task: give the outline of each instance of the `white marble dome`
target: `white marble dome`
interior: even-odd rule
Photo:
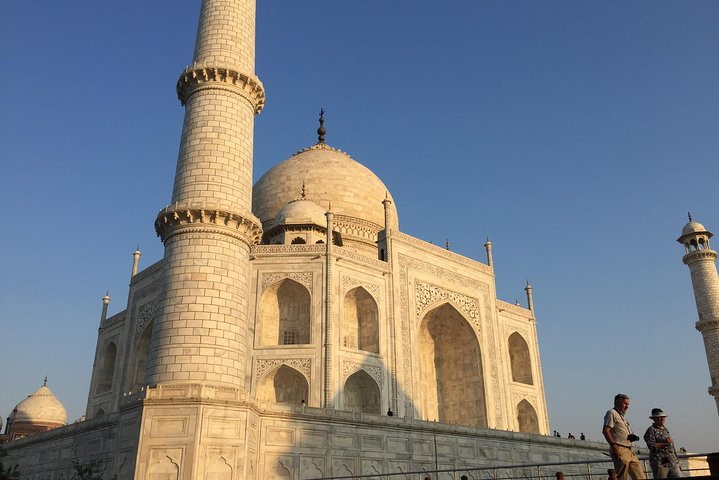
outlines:
[[[682,236],[695,233],[703,233],[708,232],[704,225],[698,222],[692,220],[687,223],[682,230]]]
[[[13,411],[10,417],[12,422],[17,422],[30,423],[40,425],[56,425],[58,426],[67,424],[67,413],[63,405],[45,384],[36,391],[18,404]]]
[[[377,227],[377,231],[384,229],[385,218],[383,200],[387,198],[392,199],[386,186],[373,172],[351,158],[346,153],[322,143],[318,143],[299,152],[271,169],[258,180],[253,189],[253,213],[264,223],[277,217],[281,209],[300,194],[304,181],[306,196],[325,210],[330,207],[335,215],[353,218],[359,223],[369,222]],[[390,226],[397,229],[397,213],[393,200],[390,209]]]

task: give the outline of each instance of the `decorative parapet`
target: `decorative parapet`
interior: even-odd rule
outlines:
[[[242,402],[246,400],[246,393],[240,389],[235,387],[228,387],[198,384],[160,384],[155,386],[148,386],[144,393],[144,400],[195,400],[200,399]]]
[[[458,263],[483,272],[493,276],[494,272],[493,268],[486,264],[469,258],[433,244],[416,238],[396,230],[392,230],[392,239],[400,241],[415,246],[451,261]]]
[[[713,250],[695,250],[683,256],[683,263],[688,265],[695,261],[708,259],[713,260],[717,260],[717,252]]]
[[[322,244],[301,244],[279,245],[262,245],[256,244],[251,247],[250,253],[258,255],[263,254],[286,254],[290,253],[303,254],[324,254],[326,251],[326,245]]]
[[[260,243],[262,236],[262,230],[259,220],[249,212],[244,213],[230,212],[224,210],[208,209],[186,206],[175,204],[161,210],[155,222],[155,231],[164,243],[171,237],[180,232],[218,233],[232,236],[250,245],[254,245]]]
[[[715,329],[719,329],[719,320],[715,319],[710,320],[700,320],[695,323],[695,329],[702,333],[706,331]]]
[[[199,91],[208,89],[223,90],[240,95],[250,103],[256,115],[260,113],[264,106],[266,98],[264,88],[259,79],[253,75],[242,73],[235,69],[222,67],[208,67],[195,64],[186,68],[179,77],[177,84],[177,90],[178,98],[184,106],[191,95]]]
[[[352,260],[362,265],[374,267],[382,271],[389,272],[389,268],[386,262],[380,260],[375,257],[370,257],[357,252],[342,248],[341,246],[333,250],[333,252],[338,259],[343,259]]]
[[[507,311],[529,319],[535,318],[534,317],[531,311],[525,308],[518,305],[513,304],[497,299],[496,304],[499,311]]]

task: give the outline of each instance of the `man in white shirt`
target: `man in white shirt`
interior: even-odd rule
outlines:
[[[613,461],[618,480],[627,480],[629,476],[634,480],[643,480],[646,478],[640,463],[632,447],[632,441],[638,441],[639,437],[634,435],[629,424],[625,416],[629,406],[629,396],[622,394],[617,394],[614,399],[614,408],[610,409],[605,415],[602,433],[604,437],[610,445],[610,455]]]

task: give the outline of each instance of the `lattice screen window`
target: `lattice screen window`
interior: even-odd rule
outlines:
[[[297,339],[298,335],[296,331],[283,331],[282,334],[282,344],[285,345],[292,345],[297,344]]]

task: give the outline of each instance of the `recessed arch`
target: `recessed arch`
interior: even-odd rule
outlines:
[[[344,409],[364,413],[381,414],[380,388],[374,379],[363,370],[360,370],[350,376],[345,382],[343,396]]]
[[[269,401],[275,403],[287,403],[300,404],[304,401],[307,402],[309,387],[307,380],[300,372],[286,365],[282,365],[277,369],[266,374],[259,383],[257,389],[257,399],[263,401]]]
[[[116,344],[112,341],[109,341],[105,347],[101,358],[96,390],[96,394],[103,393],[111,390],[116,362],[117,350]]]
[[[352,348],[373,353],[379,353],[379,317],[377,304],[372,296],[362,287],[356,287],[347,292],[344,297],[342,327],[343,345],[348,348]]]
[[[531,361],[528,344],[518,332],[514,332],[508,339],[508,346],[512,376],[513,382],[523,383],[529,385],[533,385]]]
[[[421,321],[418,333],[418,356],[419,372],[422,395],[421,404],[422,414],[425,419],[464,425],[487,427],[487,421],[481,353],[478,338],[470,324],[457,309],[447,302],[428,311]]]
[[[532,405],[526,400],[521,400],[517,406],[517,419],[519,431],[523,433],[540,434],[538,419],[536,411]]]
[[[306,287],[290,279],[285,279],[268,287],[263,293],[261,298],[259,326],[259,342],[260,346],[279,345],[310,344],[310,311],[311,301],[309,292]]]
[[[131,375],[132,375],[131,391],[136,392],[145,386],[145,376],[149,355],[152,332],[155,320],[151,320],[145,327],[135,344],[133,355]]]

